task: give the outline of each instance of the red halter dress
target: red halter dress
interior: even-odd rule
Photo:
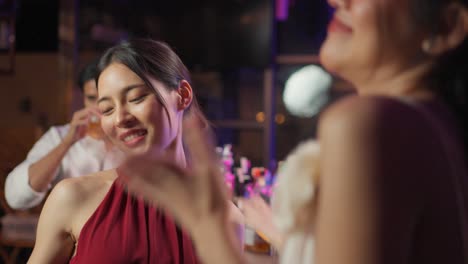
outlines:
[[[127,193],[121,183],[116,180],[99,206],[83,227],[78,240],[76,255],[71,259],[70,263],[102,264],[107,263],[116,264],[133,263],[144,264],[148,263],[167,264],[192,264],[199,263],[190,238],[167,216],[161,210],[149,205],[142,200]]]

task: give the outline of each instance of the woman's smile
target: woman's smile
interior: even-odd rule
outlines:
[[[123,133],[119,136],[120,140],[122,140],[127,147],[135,147],[139,145],[145,140],[148,133],[146,129],[133,129]]]

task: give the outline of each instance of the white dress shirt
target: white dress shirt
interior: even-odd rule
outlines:
[[[26,159],[16,167],[7,177],[5,184],[5,194],[6,200],[10,207],[16,209],[26,209],[31,208],[41,203],[48,191],[40,192],[33,190],[29,184],[29,177],[28,172],[31,165],[41,159],[56,147],[60,143],[67,133],[69,129],[69,125],[63,126],[53,126],[38,140],[29,152]],[[102,140],[97,140],[87,136],[72,145],[63,158],[58,169],[54,172],[54,179],[48,189],[55,185],[59,181],[66,178],[77,177],[94,173],[103,170],[115,168],[123,158],[123,154],[115,148],[107,150],[105,144]]]

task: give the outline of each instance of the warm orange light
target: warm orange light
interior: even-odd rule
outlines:
[[[258,112],[256,115],[256,121],[259,123],[263,123],[265,120],[265,114],[262,112]]]
[[[285,117],[284,115],[280,113],[281,114],[276,114],[275,118],[275,122],[280,125],[284,123],[285,121]]]

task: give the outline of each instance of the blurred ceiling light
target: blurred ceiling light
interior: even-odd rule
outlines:
[[[284,114],[278,113],[280,114],[276,114],[275,118],[275,122],[280,125],[284,124],[284,123],[286,119]]]
[[[332,76],[320,67],[316,65],[308,65],[293,73],[286,82],[283,94],[283,100],[287,110],[294,116],[303,117],[311,117],[317,114],[328,101],[328,92],[333,80]]]
[[[256,121],[259,123],[263,123],[265,120],[265,116],[264,112],[258,112],[256,115]]]

